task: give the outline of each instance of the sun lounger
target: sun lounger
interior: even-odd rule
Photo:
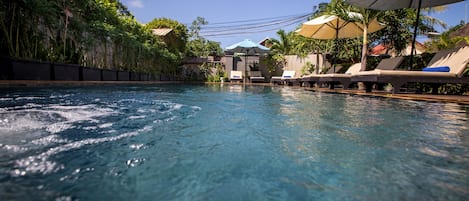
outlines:
[[[318,83],[318,84],[322,83],[331,82],[339,82],[343,84],[345,89],[346,88],[347,88],[349,84],[351,75],[356,72],[359,72],[361,67],[361,63],[356,63],[349,67],[347,71],[343,74],[336,73],[324,74],[315,74],[303,77],[302,82],[308,83],[309,86],[314,86],[314,84]]]
[[[469,61],[469,46],[455,49],[441,51],[436,54],[429,63],[429,68],[448,67],[450,72],[437,72],[415,71],[401,71],[381,70],[360,72],[352,77],[352,82],[364,82],[366,87],[366,91],[369,92],[372,90],[372,85],[378,83],[390,83],[393,87],[393,93],[399,93],[402,86],[407,83],[422,83],[431,84],[434,90],[431,92],[436,93],[439,86],[443,84],[452,83],[458,84],[469,83],[469,78],[463,76],[464,71]]]
[[[336,73],[337,75],[338,73],[343,67],[344,66],[337,66],[334,68],[332,67],[327,70],[325,74],[312,74],[304,76],[301,79],[302,85],[311,87],[316,83],[317,83],[320,77],[323,76],[332,74]]]
[[[296,72],[294,71],[287,70],[283,72],[282,76],[273,76],[271,79],[271,83],[276,84],[274,83],[278,83],[282,84],[285,83],[286,78],[287,79],[291,79],[296,77],[295,76]]]
[[[231,82],[235,81],[238,82],[243,80],[243,75],[242,71],[231,71],[230,74],[230,80]]]
[[[352,83],[353,83],[352,78],[355,74],[360,73],[361,63],[356,63],[349,67],[345,73],[343,74],[336,73],[332,74],[313,75],[306,78],[303,80],[308,82],[311,86],[315,83],[321,84],[325,83],[329,84],[329,88],[333,89],[336,84],[342,84],[343,88],[345,89],[349,88]],[[402,62],[404,58],[402,57],[396,57],[392,58],[389,58],[381,60],[374,70],[370,71],[363,71],[366,72],[370,72],[382,70],[393,70],[397,68]]]
[[[344,67],[342,66],[337,66],[334,68],[335,67],[330,67],[326,72],[325,74],[328,74],[339,73],[342,68]]]
[[[263,82],[265,81],[265,77],[263,77],[261,71],[250,71],[250,76],[249,78],[251,82]]]
[[[301,77],[297,77],[293,76],[294,77],[288,77],[283,79],[284,84],[288,86],[301,86]],[[296,76],[296,71],[294,71],[295,73]]]

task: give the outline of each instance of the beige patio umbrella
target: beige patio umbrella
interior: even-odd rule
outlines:
[[[361,36],[364,32],[365,26],[358,22],[352,22],[344,20],[339,17],[335,15],[323,15],[304,23],[300,29],[296,31],[299,34],[306,37],[317,39],[321,39],[325,40],[329,39],[350,38]],[[375,19],[367,26],[367,32],[370,33],[375,32],[385,27],[381,24]],[[360,18],[361,14],[357,13],[349,12],[349,17],[356,17]],[[338,50],[336,45],[336,55]],[[333,65],[335,61],[335,56],[334,58]]]
[[[372,9],[379,10],[391,10],[405,8],[421,8],[432,7],[449,4],[459,2],[465,0],[400,0],[396,1],[384,0],[346,0],[344,1],[348,3],[359,7]]]
[[[405,8],[417,8],[417,16],[415,24],[412,44],[411,51],[410,63],[409,70],[413,64],[413,57],[415,48],[415,44],[419,19],[420,15],[420,8],[432,7],[449,4],[463,1],[465,0],[400,0],[396,1],[386,0],[344,0],[348,3],[359,7],[372,9],[379,10],[391,10]]]

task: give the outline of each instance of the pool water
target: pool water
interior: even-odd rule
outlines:
[[[292,88],[230,85],[136,85],[138,86],[38,87],[0,88],[0,200],[467,200],[469,193],[469,107],[461,105],[397,100],[312,92]]]

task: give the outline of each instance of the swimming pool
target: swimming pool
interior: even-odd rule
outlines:
[[[228,85],[136,85],[138,86],[32,87],[0,88],[0,197],[4,200],[465,200],[469,195],[469,107],[455,104],[419,102],[311,92],[293,88]]]

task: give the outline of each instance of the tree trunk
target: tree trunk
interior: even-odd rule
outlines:
[[[363,28],[363,39],[362,52],[361,63],[361,67],[360,71],[364,71],[366,70],[367,56],[367,43],[368,43],[367,39],[368,25],[365,24]]]

